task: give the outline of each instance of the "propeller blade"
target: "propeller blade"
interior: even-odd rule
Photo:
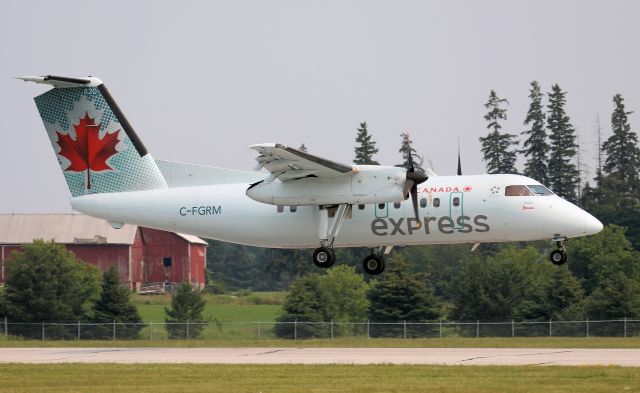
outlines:
[[[403,194],[405,197],[405,199],[408,199],[412,188],[415,186],[415,182],[413,180],[409,179],[407,179],[405,183],[404,188]]]
[[[414,184],[411,188],[410,192],[415,216],[418,227],[419,229],[421,226],[421,221],[419,216],[418,203],[417,188],[417,184]]]

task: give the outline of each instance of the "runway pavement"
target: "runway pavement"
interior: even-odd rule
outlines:
[[[640,367],[640,349],[566,349],[490,348],[0,348],[0,363],[184,363],[215,364],[409,364],[442,365],[610,365]]]

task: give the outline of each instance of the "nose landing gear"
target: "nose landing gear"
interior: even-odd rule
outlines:
[[[567,239],[556,234],[556,237],[552,240],[556,242],[557,248],[551,252],[550,257],[551,262],[555,265],[559,266],[565,264],[567,260],[566,252],[564,246],[564,241]]]

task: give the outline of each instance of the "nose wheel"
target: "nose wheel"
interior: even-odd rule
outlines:
[[[321,246],[314,251],[312,258],[314,263],[317,267],[324,268],[329,268],[334,264],[335,260],[335,254],[332,248],[324,246]]]
[[[559,266],[565,264],[567,260],[567,255],[564,246],[564,242],[565,238],[561,238],[556,236],[555,240],[557,246],[556,250],[552,251],[550,255],[550,259],[553,264]]]

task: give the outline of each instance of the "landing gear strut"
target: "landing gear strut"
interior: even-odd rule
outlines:
[[[344,220],[350,212],[350,206],[346,204],[337,206],[331,221],[328,212],[328,206],[319,206],[319,237],[321,246],[314,250],[312,260],[315,265],[322,268],[329,268],[335,263],[335,254],[333,250],[333,244],[335,239],[338,234]]]
[[[567,260],[566,252],[564,246],[564,242],[565,238],[557,236],[553,239],[556,243],[556,249],[551,252],[550,257],[551,262],[555,265],[559,266],[565,264]]]

